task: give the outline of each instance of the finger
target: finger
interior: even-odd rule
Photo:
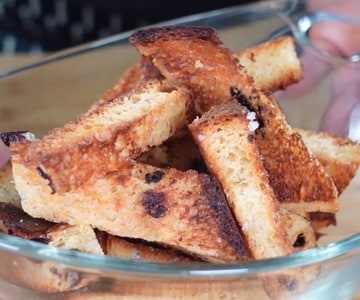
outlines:
[[[320,60],[312,51],[305,49],[300,59],[302,64],[303,72],[303,79],[296,84],[292,85],[288,87],[284,91],[280,93],[280,98],[290,100],[303,94],[309,91],[315,87],[328,73],[331,69],[331,66],[325,61]]]
[[[360,104],[360,70],[348,65],[336,71],[333,78],[331,86],[331,98],[321,121],[320,128],[322,130],[330,132],[342,137],[348,136],[349,130],[349,122],[350,116],[355,107]]]
[[[313,46],[304,48],[300,58],[303,68],[304,78],[299,83],[289,87],[280,96],[285,99],[290,99],[306,93],[315,87],[329,72],[332,68],[331,62],[328,56],[347,58],[349,57],[360,49],[360,40],[353,37],[360,35],[360,26],[353,25],[355,24],[334,22],[321,22],[313,25],[309,33],[309,39]],[[312,47],[316,48],[316,52]]]

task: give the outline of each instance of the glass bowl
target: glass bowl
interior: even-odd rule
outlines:
[[[142,262],[89,254],[56,248],[0,233],[0,299],[194,299],[352,299],[358,292],[360,285],[360,236],[357,232],[360,224],[355,208],[360,181],[356,177],[341,196],[337,224],[326,229],[319,241],[320,247],[303,251],[290,256],[251,262],[220,264],[191,263],[176,263],[166,264]],[[49,130],[62,125],[88,109],[118,78],[124,70],[139,59],[139,54],[128,42],[128,32],[41,58],[37,63],[14,70],[4,70],[0,77],[0,131],[28,130],[40,136]],[[271,1],[260,5],[235,7],[187,17],[163,23],[162,25],[176,24],[207,25],[217,29],[225,45],[236,52],[264,41],[278,34],[291,32],[288,20],[277,13],[295,16],[300,12],[286,2],[278,2],[274,8]],[[319,124],[319,118],[329,97],[329,81],[325,78],[320,84],[296,101],[279,101],[291,125],[308,129],[316,129]],[[282,278],[300,272],[305,275],[302,285],[295,287],[288,284],[285,288],[274,293],[266,289],[267,283],[281,284]],[[307,44],[299,43],[300,53]]]

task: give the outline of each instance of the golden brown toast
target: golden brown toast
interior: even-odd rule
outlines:
[[[161,79],[161,76],[158,70],[154,67],[152,63],[148,58],[142,57],[140,61],[136,63],[126,70],[116,82],[113,87],[105,92],[100,99],[91,106],[88,113],[109,102],[116,98],[125,94],[144,83],[146,81],[157,79]]]
[[[9,234],[26,239],[39,241],[55,247],[80,251],[100,255],[104,254],[111,256],[127,259],[157,262],[186,262],[200,260],[170,248],[140,240],[119,237],[108,234],[106,232],[94,231],[90,226],[86,225],[72,226],[65,224],[58,224],[41,219],[32,217],[23,211],[20,206],[20,199],[17,208],[9,200],[8,196],[0,198],[0,231]],[[12,181],[11,163],[1,169],[1,175],[0,188],[2,183],[8,182],[7,191],[11,194],[15,194],[18,199],[20,198]]]
[[[59,224],[47,221],[43,219],[31,217],[20,208],[8,203],[2,202],[0,198],[0,232],[19,237],[24,239],[36,241],[60,248],[74,250],[92,254],[113,256],[127,259],[157,262],[186,262],[198,260],[197,258],[186,255],[178,251],[155,244],[133,239],[127,239],[113,236],[104,232],[94,231],[90,226],[86,225],[73,226],[65,224]]]
[[[114,100],[89,114],[80,116],[77,121],[66,124],[63,128],[53,130],[41,139],[32,143],[12,143],[11,148],[12,155],[17,156],[17,162],[25,165],[48,180],[53,193],[61,193],[79,187],[95,173],[100,177],[105,172],[119,168],[124,160],[137,157],[152,146],[160,144],[184,126],[192,110],[192,103],[186,90],[172,87],[158,81],[153,81],[133,90],[131,94]]]
[[[255,112],[260,123],[260,127],[256,135],[256,142],[264,159],[264,165],[269,175],[270,183],[279,201],[287,206],[289,210],[306,212],[313,211],[336,212],[338,208],[337,191],[332,180],[319,163],[311,154],[303,142],[300,135],[292,131],[283,113],[272,96],[265,94],[254,87],[253,80],[239,64],[231,51],[224,47],[216,32],[210,28],[200,27],[174,27],[149,28],[137,31],[129,39],[142,55],[151,58],[153,63],[159,70],[162,75],[171,82],[186,87],[192,91],[196,100],[196,107],[199,112],[203,112],[218,104],[227,100],[233,95],[243,104]]]
[[[193,169],[202,172],[207,172],[206,166],[196,144],[191,136],[190,132],[186,129],[179,134],[169,139],[159,146],[154,147],[149,150],[136,159],[137,161],[160,167],[172,167],[181,170]]]
[[[296,52],[296,41],[291,36],[283,36],[246,49],[243,51],[235,53],[235,57],[238,59],[240,64],[244,67],[246,71],[254,80],[255,85],[261,90],[275,91],[283,89],[292,84],[296,83],[302,79],[303,75],[301,64]]]
[[[192,135],[199,148],[209,170],[219,180],[234,215],[242,230],[251,254],[254,259],[260,259],[288,255],[294,251],[281,221],[279,210],[280,206],[269,183],[266,171],[263,166],[261,156],[255,142],[255,133],[256,127],[252,128],[256,121],[252,120],[251,113],[247,108],[240,105],[237,100],[233,99],[213,107],[199,118],[194,120],[189,126]],[[261,216],[261,222],[258,218],[253,216]]]
[[[129,164],[116,171],[107,173],[100,178],[95,176],[80,187],[62,194],[54,193],[47,180],[35,169],[29,168],[24,164],[21,156],[14,154],[13,159],[13,170],[16,188],[21,196],[23,210],[34,217],[40,217],[51,221],[73,225],[87,225],[117,236],[137,238],[170,246],[209,261],[233,261],[247,259],[247,250],[236,223],[233,218],[223,193],[217,181],[207,175],[198,173],[192,170],[184,172],[173,169],[161,169],[152,166],[139,164]]]
[[[234,54],[239,61],[241,65],[245,67],[246,71],[254,80],[255,84],[259,89],[273,91],[279,90],[297,82],[302,79],[302,67],[296,53],[295,46],[295,40],[289,36],[285,36],[279,38],[267,41],[259,45],[256,45]],[[162,77],[158,70],[147,57],[141,57],[140,61],[136,63],[126,70],[111,89],[107,90],[99,100],[91,106],[90,111],[128,92],[145,81],[156,78]]]
[[[73,226],[65,224],[59,224],[46,232],[46,234],[48,241],[48,245],[64,249],[75,250],[87,253],[90,253],[100,255],[104,255],[104,252],[101,246],[93,229],[88,225],[81,225]]]
[[[122,238],[104,233],[105,237],[103,240],[102,247],[104,251],[107,256],[117,257],[123,259],[133,260],[135,261],[154,262],[171,263],[182,262],[180,263],[189,262],[200,261],[200,259],[186,255],[183,253],[167,247],[164,247],[154,243],[150,243],[143,240]]]
[[[333,225],[335,226],[337,223],[336,216],[337,215],[333,213],[315,212],[311,212],[309,213],[308,214],[308,218],[310,221],[312,227],[316,235],[321,235],[321,229]]]
[[[4,166],[0,168],[0,202],[4,203],[8,203],[13,205],[17,207],[21,206],[20,198],[14,186],[13,180],[12,169],[11,161],[8,161]]]
[[[303,140],[312,153],[319,161],[333,180],[339,193],[342,193],[356,174],[360,164],[360,145],[357,143],[345,138],[341,138],[325,132],[317,132],[301,129],[293,129],[300,134]]]
[[[317,245],[317,237],[315,232],[311,224],[311,220],[305,216],[291,212],[281,209],[280,214],[282,222],[285,228],[290,241],[296,252],[298,252],[307,249],[315,248]]]

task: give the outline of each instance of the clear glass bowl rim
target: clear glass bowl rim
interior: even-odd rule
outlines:
[[[5,234],[0,233],[0,251],[10,252],[16,254],[26,257],[43,261],[52,261],[70,266],[101,271],[129,273],[147,275],[181,276],[192,277],[200,277],[217,276],[215,277],[242,276],[264,273],[286,269],[300,267],[322,263],[326,261],[333,260],[347,255],[351,256],[353,251],[360,250],[360,233],[355,234],[344,239],[326,245],[311,249],[300,251],[294,254],[287,256],[254,261],[226,263],[154,263],[132,260],[127,260],[114,257],[90,254],[77,251],[64,249],[53,247],[37,242],[26,240]]]
[[[360,233],[351,236],[330,244],[316,248],[299,252],[289,256],[268,259],[264,260],[235,263],[218,264],[210,263],[150,263],[142,261],[126,260],[113,257],[96,255],[70,250],[62,249],[0,233],[0,250],[43,261],[52,261],[70,266],[109,272],[123,272],[139,274],[171,276],[201,277],[215,276],[219,278],[225,278],[229,276],[242,276],[305,266],[335,259],[345,255],[351,255],[353,251],[360,250]],[[0,73],[0,80],[54,62],[118,43],[127,42],[132,32],[129,31],[93,42],[63,50],[45,57],[33,64]],[[233,15],[239,13],[244,14],[249,13],[271,14],[279,13],[270,6],[245,6],[241,5],[185,17],[174,20],[153,25],[151,26],[180,25],[187,25],[203,20]]]

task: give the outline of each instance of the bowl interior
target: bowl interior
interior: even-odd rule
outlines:
[[[118,78],[126,69],[139,59],[139,55],[136,51],[127,41],[129,33],[125,33],[114,37],[72,49],[46,57],[39,62],[39,66],[32,66],[10,72],[2,76],[0,82],[0,128],[2,132],[8,131],[23,130],[34,132],[37,136],[41,136],[50,130],[76,118],[76,116],[86,111]],[[217,29],[225,45],[234,51],[239,51],[266,40],[288,25],[277,14],[255,10],[232,9],[206,16],[202,15],[170,22],[174,24],[207,25]],[[316,129],[319,123],[320,116],[326,105],[329,95],[329,81],[327,77],[314,89],[305,95],[290,101],[281,101],[280,104],[288,117],[289,123],[294,126],[306,129]],[[337,219],[338,225],[327,228],[319,241],[320,245],[324,245],[341,240],[357,233],[360,226],[360,218],[356,218],[356,209],[360,179],[358,175],[349,187],[341,196],[340,202],[341,206]],[[16,252],[23,254],[31,253],[30,248],[41,257],[59,259],[63,253],[46,247],[32,248],[25,242],[0,236],[0,249]],[[71,254],[67,253],[63,258],[68,263],[72,261]],[[104,266],[104,260],[108,258],[100,258],[99,265],[94,267]]]

